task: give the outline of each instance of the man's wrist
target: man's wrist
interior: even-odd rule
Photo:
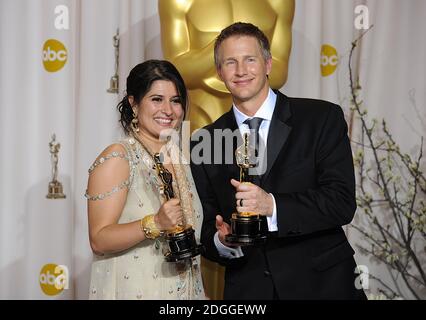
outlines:
[[[269,203],[268,208],[267,216],[269,217],[272,217],[273,216],[274,208],[274,198],[272,194],[270,193],[268,193],[269,198],[268,205]]]
[[[273,208],[272,215],[267,217],[268,226],[268,230],[271,231],[276,231],[278,230],[277,221],[277,210],[276,205],[275,198],[272,193],[270,193],[273,203]]]
[[[231,259],[236,258],[242,257],[243,255],[243,251],[242,253],[241,247],[237,246],[238,247],[231,247],[226,244],[222,243],[220,239],[219,238],[219,232],[216,232],[214,236],[214,242],[220,256]]]
[[[226,238],[225,240],[226,235],[220,235],[220,232],[218,232],[218,239],[221,243],[223,246],[234,249],[238,247],[239,246],[235,246],[226,242]]]

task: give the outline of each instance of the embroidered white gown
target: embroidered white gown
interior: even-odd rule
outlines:
[[[164,260],[163,249],[167,245],[162,237],[155,240],[146,239],[135,246],[123,252],[100,256],[94,255],[94,260],[92,264],[89,299],[205,299],[204,291],[200,269],[200,255],[187,262],[171,263]],[[161,185],[151,157],[139,143],[134,138],[127,138],[120,142],[127,151],[127,156],[116,152],[109,157],[120,157],[128,160],[130,167],[130,178],[107,194],[94,196],[85,195],[92,200],[98,201],[124,187],[128,188],[127,201],[118,223],[126,223],[141,219],[145,216],[157,212],[164,200],[159,189]],[[179,197],[186,220],[194,228],[197,241],[199,244],[202,219],[202,208],[191,173],[189,164],[173,164],[175,175],[173,186],[175,196]],[[90,172],[95,169],[96,165],[101,165],[108,157],[91,166]]]

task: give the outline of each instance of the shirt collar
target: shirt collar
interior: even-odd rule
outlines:
[[[238,127],[240,127],[246,119],[250,118],[257,117],[261,118],[265,120],[271,121],[275,106],[276,102],[277,96],[270,87],[269,89],[268,96],[253,117],[250,117],[242,112],[233,104],[233,110],[234,114]]]

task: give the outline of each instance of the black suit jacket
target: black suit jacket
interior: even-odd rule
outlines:
[[[203,207],[204,217],[201,235],[201,241],[206,249],[205,257],[226,266],[224,299],[271,299],[277,296],[281,299],[356,299],[365,297],[363,292],[355,288],[355,268],[354,253],[341,227],[351,222],[356,208],[353,160],[344,116],[340,107],[329,102],[309,99],[289,98],[277,91],[277,100],[270,126],[267,143],[267,170],[260,180],[260,187],[274,195],[276,201],[278,232],[271,233],[265,245],[254,247],[243,247],[244,258],[226,259],[220,257],[213,241],[215,231],[215,216],[220,213],[228,223],[236,207],[235,189],[230,182],[231,178],[239,180],[239,169],[234,162],[230,164],[214,164],[221,152],[223,161],[226,153],[225,144],[213,143],[214,129],[223,129],[239,130],[232,109],[206,128],[211,134],[210,150],[199,150],[198,140],[202,141],[200,131],[192,137],[192,160],[196,154],[204,156],[204,161],[210,157],[211,163],[191,163],[192,172]],[[234,141],[232,153],[238,143]]]

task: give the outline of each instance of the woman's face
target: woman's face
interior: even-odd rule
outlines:
[[[182,104],[181,99],[173,82],[166,80],[157,80],[152,83],[151,89],[147,92],[138,105],[136,105],[138,118],[139,124],[139,129],[145,134],[157,139],[160,137],[160,133],[164,130],[176,129],[180,126],[184,115],[184,107]],[[129,100],[132,105],[133,101]]]

